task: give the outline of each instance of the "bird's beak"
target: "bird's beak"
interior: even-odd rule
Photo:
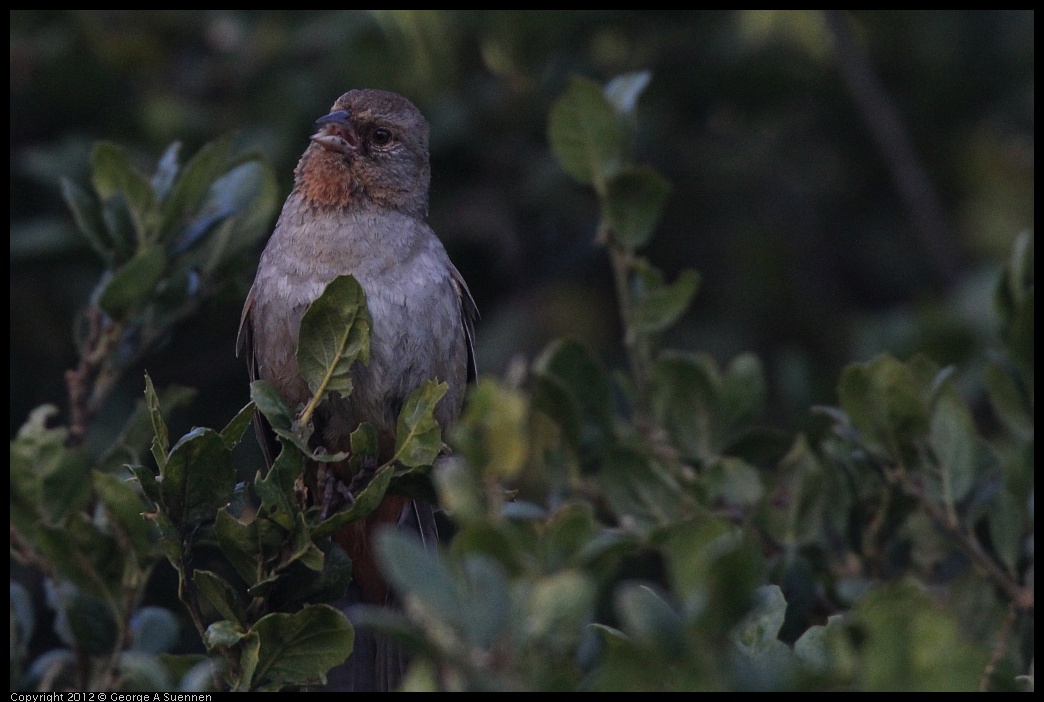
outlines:
[[[329,150],[346,154],[354,153],[358,145],[358,138],[354,131],[349,110],[337,110],[316,120],[316,124],[320,126],[320,130],[310,137],[312,141]]]

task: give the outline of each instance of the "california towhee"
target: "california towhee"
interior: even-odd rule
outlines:
[[[349,450],[349,435],[365,420],[378,430],[381,464],[393,456],[397,416],[409,394],[427,379],[447,381],[449,389],[434,411],[444,433],[460,413],[467,380],[474,377],[473,322],[478,312],[466,285],[426,221],[430,175],[427,122],[419,110],[403,96],[380,90],[352,90],[339,98],[329,114],[317,120],[319,127],[296,167],[295,183],[265,249],[243,311],[239,344],[245,348],[251,379],[263,378],[277,387],[292,408],[308,401],[311,395],[296,362],[298,329],[304,312],[336,275],[352,274],[364,289],[372,319],[370,363],[353,367],[351,396],[326,401],[315,414],[314,442],[331,452]],[[436,537],[432,505],[390,494],[365,523],[352,524],[334,537],[352,559],[353,592],[367,603],[386,604],[390,595],[375,566],[370,538],[376,524],[392,522],[417,530],[430,545]],[[331,684],[343,689],[394,689],[406,663],[401,651],[384,641],[357,637],[355,650],[344,668],[331,672]],[[269,431],[261,440],[269,465],[277,447]]]

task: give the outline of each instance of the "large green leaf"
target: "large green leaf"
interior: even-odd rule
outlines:
[[[354,641],[354,631],[348,619],[338,610],[326,605],[310,605],[293,614],[276,613],[263,616],[250,630],[259,637],[260,646],[253,685],[274,683],[278,685],[290,685],[325,684],[327,671],[344,661],[352,652]]]
[[[161,493],[164,506],[171,519],[177,524],[193,524],[214,519],[217,511],[228,503],[235,483],[235,474],[230,451],[219,433],[207,428],[197,428],[187,434],[171,449],[161,473]]]
[[[347,396],[352,391],[351,368],[357,359],[365,365],[369,363],[371,319],[363,289],[352,276],[342,275],[332,280],[317,299],[309,305],[301,321],[298,350],[296,355],[301,374],[314,394],[319,395],[333,391]]]
[[[620,117],[598,84],[586,78],[573,75],[566,93],[551,107],[548,134],[551,149],[566,172],[580,182],[594,184],[599,188],[621,166],[623,145],[623,132]]]
[[[31,531],[36,520],[41,517],[49,523],[58,523],[67,513],[87,507],[91,492],[89,464],[86,456],[81,449],[67,448],[68,431],[65,427],[51,428],[46,426],[48,419],[58,412],[56,407],[46,405],[35,409],[10,445],[11,493],[12,521],[21,528]]]
[[[138,241],[140,245],[153,243],[155,230],[159,215],[155,194],[147,178],[131,167],[128,156],[123,149],[109,142],[96,142],[92,156],[92,176],[95,190],[104,202],[120,195],[125,199],[135,226]]]
[[[378,563],[382,573],[400,597],[409,597],[430,617],[441,620],[462,630],[462,622],[467,616],[467,608],[456,579],[445,560],[437,552],[427,549],[416,536],[390,528],[377,530],[375,537]]]
[[[483,475],[510,478],[516,476],[525,464],[528,450],[528,409],[526,398],[518,391],[489,378],[482,378],[471,391],[465,411],[454,431],[454,447],[466,457],[470,464],[478,468]]]

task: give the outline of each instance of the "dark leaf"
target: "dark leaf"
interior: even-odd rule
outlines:
[[[598,84],[588,79],[574,75],[566,92],[552,107],[549,120],[548,137],[552,151],[566,172],[580,182],[599,184],[603,183],[621,166],[623,141],[622,126],[618,114]]]

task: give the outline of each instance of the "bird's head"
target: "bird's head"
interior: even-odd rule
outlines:
[[[379,90],[353,90],[341,96],[334,104],[330,113],[315,121],[319,128],[296,168],[296,187],[306,199],[319,206],[352,207],[370,203],[421,217],[426,216],[430,175],[428,149],[429,127],[421,112],[407,99],[397,94]]]

